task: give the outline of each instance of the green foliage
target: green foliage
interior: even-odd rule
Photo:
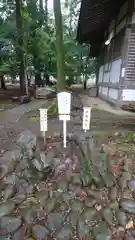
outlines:
[[[36,73],[47,75],[45,74],[56,76],[56,61],[55,38],[54,18],[51,14],[51,11],[48,11],[47,5],[48,1],[45,1],[46,5],[42,9],[42,0],[39,7],[39,0],[28,0],[24,1],[22,0],[23,5],[21,11],[22,14],[24,42],[23,50],[25,57],[25,73],[37,74]],[[85,45],[81,46],[77,44],[75,40],[76,32],[76,26],[78,17],[78,13],[80,0],[71,0],[69,1],[65,1],[66,11],[67,12],[63,11],[64,37],[65,66],[65,73],[67,80],[68,86],[78,79],[82,75],[92,74],[95,70],[95,59],[87,59],[88,51],[88,46]],[[15,0],[7,0],[3,1],[1,0],[0,30],[0,73],[4,75],[8,75],[15,76],[19,74],[19,70],[20,62],[17,56],[17,48],[18,48],[16,23],[15,4]]]
[[[50,115],[54,115],[58,114],[58,104],[56,99],[55,99],[52,104],[48,107],[48,114]]]

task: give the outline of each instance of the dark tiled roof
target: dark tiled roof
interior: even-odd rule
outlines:
[[[97,45],[97,49],[100,42],[101,42],[103,38],[104,30],[108,25],[111,20],[114,19],[118,12],[121,6],[125,1],[126,0],[82,0],[81,5],[80,14],[78,23],[77,36],[77,40],[81,43],[89,43],[92,45]]]

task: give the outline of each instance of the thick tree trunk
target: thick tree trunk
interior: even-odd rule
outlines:
[[[87,81],[85,77],[84,84],[84,90],[88,89],[87,88]]]
[[[40,73],[36,73],[35,76],[35,82],[36,86],[40,87],[42,84],[41,74]]]
[[[24,64],[25,66],[24,53],[24,43],[23,38],[24,36],[23,31],[23,27],[22,10],[22,0],[16,0],[16,19],[17,35],[18,44],[16,50],[17,50],[18,60],[20,62],[19,71],[20,83],[20,87],[21,95],[24,95],[26,93],[25,84],[25,68]]]
[[[43,0],[40,0],[39,3],[41,16],[40,23],[39,24],[41,28],[44,23],[44,11],[43,4]]]
[[[53,0],[54,11],[55,19],[56,37],[56,42],[57,60],[57,91],[59,92],[65,89],[66,88],[66,84],[64,70],[64,54],[63,37],[63,25],[62,20],[61,5],[60,0]]]
[[[48,28],[48,0],[45,0],[45,23]]]
[[[6,89],[6,85],[4,80],[4,76],[0,76],[1,83],[1,87],[2,89]]]

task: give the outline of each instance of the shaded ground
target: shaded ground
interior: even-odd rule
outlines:
[[[49,239],[66,240],[83,239],[94,240],[131,240],[135,239],[135,232],[134,228],[135,218],[135,208],[134,195],[135,191],[134,172],[134,135],[129,133],[129,126],[131,129],[131,124],[127,123],[128,120],[124,118],[125,123],[120,123],[119,120],[123,120],[110,113],[93,109],[92,116],[91,127],[95,142],[93,160],[95,167],[91,172],[92,182],[86,187],[82,187],[82,183],[80,179],[80,158],[74,156],[73,151],[76,155],[75,147],[72,143],[64,152],[61,141],[50,140],[48,156],[48,160],[55,171],[53,176],[50,176],[47,180],[38,181],[38,176],[35,181],[29,180],[29,174],[24,159],[19,162],[11,159],[11,152],[8,152],[1,160],[3,164],[8,163],[8,170],[6,167],[0,171],[1,190],[0,217],[0,237],[6,234],[6,238],[0,238],[6,240],[22,240],[26,239],[28,240],[41,239],[45,240]],[[16,122],[12,122],[8,125],[1,126],[0,136],[6,138],[5,142],[0,141],[1,148],[6,150],[15,148],[15,142],[20,132],[26,128],[39,135],[39,120],[38,116],[39,112],[34,110],[21,116]],[[58,135],[62,130],[62,124],[56,119],[49,119],[49,125],[48,136]],[[77,112],[68,125],[68,131],[78,133],[81,129],[80,112]],[[110,164],[114,179],[105,169],[105,153],[109,153],[109,159],[106,160]],[[19,148],[15,153],[19,159],[20,153]],[[133,122],[131,131],[133,133],[134,124]],[[64,155],[68,153],[68,158]],[[55,182],[53,177],[56,175]]]

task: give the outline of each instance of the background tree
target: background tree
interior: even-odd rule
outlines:
[[[66,86],[65,82],[64,65],[64,52],[63,35],[63,25],[62,20],[61,5],[60,0],[55,0],[53,1],[54,11],[55,20],[56,36],[56,43],[57,61],[57,91],[62,91]]]
[[[63,60],[59,60],[58,75],[58,90],[65,88],[65,84],[71,85],[72,83],[79,82],[83,79],[87,79],[91,73],[95,72],[95,59],[88,59],[88,46],[85,45],[81,46],[75,41],[76,35],[77,21],[79,14],[78,15],[80,0],[69,0],[61,3],[61,9],[59,6],[60,1],[56,0],[55,3],[55,22],[54,19],[54,12],[48,9],[49,0],[24,0],[0,0],[0,78],[2,87],[5,88],[5,79],[10,78],[14,83],[17,76],[20,76],[20,83],[21,91],[24,91],[25,87],[25,77],[27,77],[29,81],[35,81],[37,85],[41,85],[45,83],[49,84],[49,77],[51,76],[57,77],[56,43],[56,35],[57,37],[57,42],[64,42],[60,47],[60,52],[57,47],[58,59],[65,59]],[[62,26],[62,31],[60,30],[59,26]],[[62,14],[60,13],[62,8]],[[63,70],[61,71],[61,65]]]
[[[19,69],[20,85],[20,90],[22,95],[25,94],[25,67],[24,50],[24,38],[23,27],[23,23],[22,8],[23,8],[22,4],[22,0],[15,0],[15,6],[16,20],[17,36],[17,40],[16,49],[19,65]]]

